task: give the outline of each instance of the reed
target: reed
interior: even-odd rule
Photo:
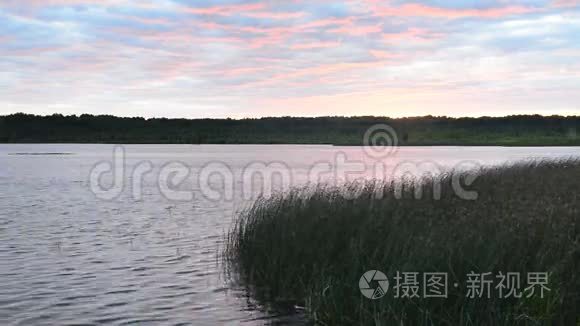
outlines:
[[[242,213],[227,237],[225,256],[230,274],[242,280],[255,298],[264,304],[273,306],[290,304],[303,307],[309,319],[318,324],[331,325],[580,325],[580,176],[580,160],[567,159],[556,161],[527,161],[505,166],[480,169],[469,189],[478,192],[477,200],[461,199],[453,190],[451,173],[441,176],[441,198],[433,199],[432,180],[424,179],[419,183],[424,190],[423,196],[417,199],[413,187],[404,187],[397,195],[395,182],[379,181],[346,184],[340,187],[321,185],[297,188],[267,199],[260,199]],[[537,294],[530,298],[500,298],[492,285],[491,298],[467,298],[466,275],[471,272],[482,273],[516,272],[521,274],[521,289],[526,287],[526,275],[530,272],[549,272],[549,290],[542,299]],[[396,272],[443,272],[448,274],[448,298],[394,298],[392,285]],[[391,288],[382,299],[372,300],[362,297],[357,284],[363,272],[373,269],[383,271],[391,282]],[[345,190],[358,192],[356,198],[344,197]]]

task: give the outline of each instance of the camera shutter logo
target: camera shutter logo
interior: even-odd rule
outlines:
[[[395,153],[398,148],[398,137],[396,131],[390,126],[386,124],[376,124],[367,129],[363,137],[363,149],[368,156],[375,159],[381,159]]]
[[[382,298],[386,293],[389,287],[389,282],[386,276],[383,272],[376,270],[369,270],[362,275],[359,281],[359,287],[362,295],[370,299],[374,300]]]

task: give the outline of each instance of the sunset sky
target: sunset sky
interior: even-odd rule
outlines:
[[[120,116],[171,117],[228,117],[354,115],[408,116],[427,115],[471,116],[521,114],[580,114],[580,1],[374,1],[294,1],[126,0],[1,0],[0,5],[0,114],[23,112],[39,114],[111,114]]]

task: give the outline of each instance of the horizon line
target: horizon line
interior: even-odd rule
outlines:
[[[523,117],[561,118],[580,118],[580,114],[563,115],[561,114],[545,114],[533,113],[517,114],[468,116],[436,115],[429,114],[425,115],[405,116],[367,115],[330,115],[308,116],[278,115],[280,116],[232,117],[173,117],[153,116],[149,117],[145,116],[128,116],[105,114],[79,113],[73,113],[69,114],[65,113],[38,114],[22,112],[13,112],[15,113],[0,114],[0,118],[18,115],[30,116],[44,118],[56,116],[69,117],[79,117],[83,116],[102,117],[110,117],[122,119],[134,119],[153,120],[157,119],[162,120],[234,120],[238,121],[247,120],[276,119],[309,119],[332,118],[343,118],[347,119],[366,118],[380,118],[396,120],[429,118],[450,119],[473,119],[496,118]]]

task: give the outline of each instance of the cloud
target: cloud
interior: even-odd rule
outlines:
[[[487,18],[491,19],[528,13],[536,11],[538,9],[524,6],[511,6],[492,8],[485,8],[481,9],[477,8],[453,8],[433,7],[417,3],[412,3],[394,7],[392,6],[384,6],[378,5],[372,10],[376,15],[385,16],[416,17],[430,17],[448,19],[453,19],[473,17],[480,18]]]
[[[557,7],[580,7],[580,1],[578,0],[555,0],[554,2],[553,0],[553,5]]]
[[[407,113],[470,114],[469,99],[488,100],[474,105],[475,113],[510,109],[501,99],[520,109],[527,101],[518,94],[525,94],[534,110],[549,112],[552,107],[570,108],[573,88],[580,82],[578,55],[580,48],[580,14],[577,1],[568,0],[470,1],[451,0],[397,1],[362,0],[334,1],[160,0],[103,0],[7,0],[0,3],[0,70],[0,95],[4,102],[0,114],[20,110],[39,112],[39,107],[96,113],[124,108],[119,114],[135,110],[151,115],[186,116],[205,116],[214,108],[219,114],[236,116],[267,115],[268,111],[256,107],[273,106],[285,108],[284,114],[377,114],[381,107],[394,106],[383,114]]]
[[[239,12],[257,11],[265,9],[267,5],[260,3],[253,3],[251,4],[235,4],[218,6],[206,7],[187,7],[183,9],[185,12],[190,13],[204,15],[230,15]]]
[[[306,42],[308,43],[303,43],[295,44],[291,45],[290,49],[296,50],[311,49],[330,48],[340,46],[340,42]]]

